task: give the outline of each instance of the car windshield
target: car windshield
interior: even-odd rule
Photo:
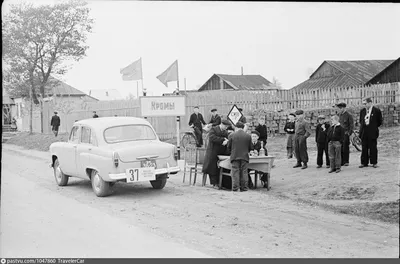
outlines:
[[[130,141],[145,140],[155,140],[156,136],[153,130],[149,126],[145,125],[125,125],[121,126],[117,126],[109,128],[104,131],[104,138],[107,143],[114,143]]]

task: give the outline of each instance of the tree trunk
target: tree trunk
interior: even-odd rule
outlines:
[[[29,133],[32,134],[33,134],[33,102],[32,91],[30,91],[30,114],[29,129]]]
[[[41,130],[42,135],[44,130],[43,127],[44,127],[43,124],[44,120],[43,119],[43,100],[40,100],[40,114]]]

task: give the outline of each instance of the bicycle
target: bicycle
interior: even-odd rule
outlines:
[[[363,150],[362,149],[362,142],[359,136],[360,136],[359,134],[359,130],[354,130],[352,135],[350,136],[350,140],[353,146],[359,151]]]
[[[185,149],[191,147],[195,148],[198,144],[198,140],[194,132],[194,126],[193,128],[192,126],[190,131],[186,131],[184,135],[181,140],[181,147]],[[208,132],[211,127],[210,125],[205,125],[203,128],[203,140],[205,148],[207,147],[207,140]]]

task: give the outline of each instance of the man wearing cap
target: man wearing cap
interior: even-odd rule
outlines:
[[[350,136],[353,132],[354,128],[354,124],[353,117],[351,114],[346,111],[346,103],[343,102],[336,105],[339,109],[339,122],[343,128],[344,128],[345,132],[344,140],[342,146],[342,151],[341,155],[342,159],[342,166],[349,166],[350,144]]]
[[[201,113],[199,113],[199,108],[200,107],[196,106],[194,108],[194,112],[191,116],[190,115],[189,126],[194,128],[194,132],[196,136],[197,140],[197,147],[201,147],[203,144],[203,139],[202,134],[203,130],[202,125],[207,125],[206,124]]]
[[[383,120],[381,110],[373,105],[372,100],[370,97],[363,99],[363,104],[365,107],[360,112],[360,135],[362,142],[361,164],[359,168],[368,167],[368,163],[371,163],[374,168],[377,168],[378,159],[377,140],[379,136],[379,128],[381,125]]]
[[[98,118],[99,117],[96,112],[97,111],[93,111],[93,118]]]
[[[54,112],[54,116],[52,116],[51,121],[52,132],[54,133],[55,137],[57,137],[60,124],[60,119],[57,112]]]
[[[307,168],[308,159],[309,161],[307,150],[307,139],[311,134],[311,129],[310,125],[304,118],[304,111],[302,110],[297,110],[295,113],[297,119],[295,123],[295,155],[297,160],[297,164],[292,168],[302,167],[300,168],[305,169]],[[301,164],[303,161],[303,167]]]
[[[286,145],[287,149],[287,155],[288,159],[291,159],[295,150],[295,143],[294,139],[295,129],[295,120],[296,116],[294,113],[290,113],[288,117],[289,119],[286,123],[284,129],[284,130],[287,134],[287,141]]]
[[[211,110],[212,116],[210,121],[209,124],[213,125],[211,126],[216,126],[221,124],[221,118],[218,114],[216,109],[215,108]]]
[[[210,182],[213,187],[217,187],[219,180],[219,169],[217,166],[218,159],[218,155],[222,155],[226,153],[226,146],[228,142],[228,138],[227,127],[232,124],[227,120],[223,120],[219,125],[211,128],[208,135],[208,143],[205,156],[202,172],[208,174],[210,178]]]
[[[330,169],[330,161],[328,151],[328,138],[327,136],[328,130],[330,126],[328,122],[325,122],[325,116],[323,115],[319,115],[317,119],[318,123],[316,127],[316,135],[315,139],[317,144],[317,168],[321,168],[323,164],[323,155],[325,152],[326,167]]]

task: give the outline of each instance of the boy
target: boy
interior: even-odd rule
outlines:
[[[323,155],[325,152],[326,166],[328,169],[330,165],[330,164],[328,152],[328,148],[327,133],[330,126],[328,122],[325,122],[325,115],[321,115],[317,117],[318,124],[316,128],[316,133],[317,153],[317,168],[321,168],[323,163]]]
[[[259,118],[258,123],[259,121],[259,125],[254,129],[259,133],[259,140],[262,142],[265,149],[265,153],[266,157],[268,155],[267,152],[266,147],[268,135],[267,126],[265,124],[265,118]]]
[[[304,118],[304,111],[302,110],[298,110],[294,113],[296,114],[295,131],[295,135],[294,139],[295,143],[295,154],[297,161],[296,165],[292,168],[296,168],[301,167],[301,169],[305,169],[308,167],[307,165],[309,158],[308,159],[307,146],[307,139],[311,134],[311,128],[309,122],[307,122]],[[301,164],[303,161],[303,167]]]
[[[237,192],[240,187],[240,191],[248,191],[248,174],[249,153],[251,150],[252,141],[251,136],[247,134],[244,130],[244,124],[239,121],[235,127],[235,131],[229,139],[228,144],[228,151],[230,151],[230,159],[232,166],[231,174],[232,176],[232,191]]]
[[[252,136],[251,152],[253,152],[257,151],[258,156],[261,149],[261,142],[263,142],[259,140],[259,135],[258,131],[252,131],[251,138]],[[269,176],[265,173],[262,173],[262,175],[260,179],[264,188],[267,188],[267,176]],[[250,175],[249,176],[249,187],[252,188],[253,188],[253,184]],[[264,144],[265,155],[267,156],[267,150]],[[256,173],[261,173],[257,171],[256,171]],[[249,172],[251,171],[250,169]]]
[[[295,127],[295,114],[291,113],[288,115],[289,120],[285,125],[284,130],[287,134],[287,155],[288,159],[291,159],[293,156],[294,151],[295,147],[294,141]]]
[[[331,117],[332,125],[329,129],[327,134],[328,140],[328,146],[330,162],[330,169],[329,173],[336,171],[338,174],[341,170],[341,162],[342,164],[341,155],[341,150],[345,135],[345,131],[344,129],[339,122],[339,116],[335,115]]]

